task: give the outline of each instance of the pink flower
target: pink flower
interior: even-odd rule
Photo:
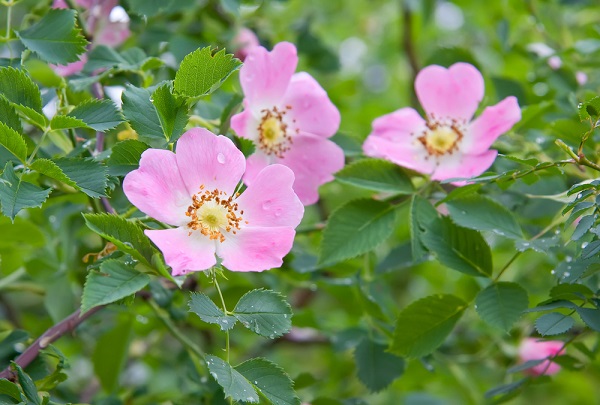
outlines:
[[[235,50],[234,56],[242,61],[244,61],[249,51],[252,47],[260,45],[259,39],[253,31],[247,28],[243,27],[238,32],[231,42]]]
[[[420,71],[415,82],[416,94],[427,115],[425,120],[413,108],[403,108],[378,118],[373,123],[373,129],[363,145],[364,154],[372,157],[383,158],[418,172],[431,175],[431,180],[444,180],[452,178],[468,178],[479,175],[491,166],[497,155],[497,151],[489,149],[495,140],[521,119],[521,113],[516,97],[508,97],[492,107],[487,107],[479,117],[470,121],[484,95],[484,81],[479,71],[470,64],[456,63],[447,69],[436,65],[429,66]]]
[[[548,64],[551,69],[555,70],[559,69],[562,65],[562,60],[559,56],[555,55],[551,56],[550,56],[547,61]]]
[[[564,354],[564,343],[561,341],[543,341],[533,338],[526,338],[521,344],[519,348],[519,356],[521,361],[525,362],[533,360],[540,360]],[[552,375],[557,373],[561,368],[559,365],[549,360],[547,360],[527,370],[529,374],[537,376],[542,375]]]
[[[575,75],[577,83],[581,86],[585,85],[587,83],[588,79],[588,77],[586,73],[582,71],[577,71]]]
[[[246,184],[252,185],[261,170],[269,164],[280,163],[290,167],[295,175],[294,190],[304,205],[313,204],[319,199],[318,187],[333,179],[333,174],[344,166],[344,155],[342,149],[327,138],[335,134],[340,124],[340,114],[323,89],[312,76],[305,72],[295,73],[298,60],[295,46],[287,41],[276,45],[271,52],[260,46],[251,48],[240,72],[241,85],[245,96],[244,103],[244,112],[232,116],[231,125],[239,136],[253,140],[257,146],[256,151],[248,160],[248,168],[244,178]]]
[[[191,271],[205,270],[217,264],[217,256],[226,268],[233,271],[260,271],[281,266],[283,257],[290,251],[295,234],[294,228],[300,223],[304,208],[292,189],[294,177],[291,170],[281,165],[272,165],[258,173],[253,183],[241,195],[235,191],[246,167],[246,162],[243,155],[227,137],[214,135],[206,129],[192,128],[179,139],[175,153],[167,150],[149,149],[142,154],[139,168],[129,173],[124,180],[123,189],[129,200],[144,213],[175,228],[163,230],[146,230],[145,233],[163,253],[167,264],[171,266],[173,275],[181,275]]]

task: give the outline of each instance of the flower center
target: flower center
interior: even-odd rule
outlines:
[[[428,127],[418,139],[427,150],[430,155],[439,156],[449,153],[451,153],[458,149],[458,145],[463,136],[463,132],[457,124],[453,123],[449,125],[436,123],[429,123],[428,121],[427,126]]]
[[[212,191],[204,190],[204,186],[200,186],[200,192],[192,196],[193,201],[186,211],[186,216],[190,217],[190,221],[187,225],[190,230],[189,235],[194,231],[198,231],[212,240],[218,240],[222,242],[226,239],[224,234],[230,232],[234,234],[240,229],[240,224],[242,221],[243,210],[240,211],[238,216],[238,204],[233,201],[239,194],[228,197],[225,192],[215,189]]]
[[[263,115],[258,128],[259,135],[258,140],[258,146],[266,155],[274,155],[282,159],[285,152],[290,149],[292,142],[292,138],[289,129],[288,124],[284,122],[283,118],[290,106],[286,106],[286,110],[282,111],[275,107],[271,110],[263,109]]]

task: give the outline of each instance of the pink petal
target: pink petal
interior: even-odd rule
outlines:
[[[229,234],[225,241],[219,245],[217,253],[223,260],[222,264],[229,270],[245,272],[252,271],[262,271],[282,266],[283,258],[291,249],[295,234],[294,228],[288,227],[270,227],[266,228],[258,227],[248,227],[238,231],[236,236]]]
[[[237,149],[231,140],[223,136],[218,136],[203,128],[192,128],[182,135],[177,143],[176,152],[177,165],[187,189],[193,194],[197,193],[202,185],[209,190],[218,189],[232,195],[245,170],[245,159],[241,151]]]
[[[250,186],[261,171],[265,168],[271,163],[271,159],[269,157],[259,150],[254,153],[248,157],[247,162],[246,170],[244,174],[243,180],[246,185]]]
[[[251,30],[245,27],[242,27],[233,39],[232,42],[233,47],[235,50],[234,56],[242,61],[244,61],[248,54],[249,50],[255,46],[259,46],[260,44],[259,40],[255,33]]]
[[[231,127],[236,133],[240,137],[248,139],[257,140],[258,138],[258,133],[259,121],[253,116],[251,112],[247,107],[246,102],[244,102],[245,110],[240,113],[233,115],[230,122]]]
[[[294,175],[290,168],[278,164],[265,167],[258,175],[251,184],[236,201],[244,212],[243,217],[250,227],[272,227],[287,226],[295,228],[301,221],[304,211],[304,207],[292,189],[294,181]]]
[[[127,174],[124,180],[123,189],[129,201],[144,213],[160,221],[173,225],[183,225],[189,221],[185,213],[192,202],[191,195],[188,191],[180,175],[175,154],[167,150],[149,149],[142,154],[139,168]]]
[[[250,49],[242,67],[240,71],[240,81],[245,96],[255,115],[260,116],[263,109],[270,109],[274,106],[279,105],[284,95],[289,84],[298,62],[297,53],[295,46],[287,41],[276,44],[271,53],[261,46],[257,46]]]
[[[79,56],[80,60],[75,62],[70,63],[66,65],[56,65],[50,64],[50,66],[54,71],[57,74],[63,77],[65,77],[81,72],[86,64],[88,59],[87,54],[83,54]]]
[[[489,149],[496,139],[501,135],[511,129],[513,125],[521,119],[521,112],[516,97],[510,96],[493,106],[486,108],[480,116],[471,123],[467,140],[463,140],[463,149],[466,153],[475,154],[481,153]]]
[[[287,111],[286,117],[289,122],[293,122],[293,127],[305,132],[325,137],[330,137],[336,133],[340,124],[340,114],[337,108],[330,100],[326,92],[311,75],[305,72],[301,72],[293,75],[289,86],[281,104],[281,108],[293,107]]]
[[[287,166],[294,172],[295,178],[293,188],[296,193],[304,205],[309,205],[315,203],[319,197],[318,190],[319,186],[334,179],[333,173],[337,172],[344,166],[345,160],[343,150],[336,144],[330,140],[305,133],[301,133],[293,138],[293,143],[291,149],[287,151],[282,159],[277,159],[277,162]]]
[[[434,158],[430,157],[425,149],[420,144],[416,144],[415,141],[405,137],[405,140],[399,139],[395,141],[386,138],[388,136],[378,136],[373,133],[364,141],[363,150],[366,156],[385,159],[405,168],[425,174],[431,174],[434,170],[436,162]]]
[[[116,47],[120,45],[130,36],[129,23],[119,22],[105,22],[102,26],[98,31],[95,38],[94,42],[98,44],[102,44],[111,47]]]
[[[522,342],[519,348],[519,356],[522,362],[526,362],[532,360],[540,360],[549,357],[564,354],[564,343],[561,341],[539,341],[533,338],[528,338]],[[550,375],[555,374],[562,368],[557,364],[548,360],[535,366],[528,370],[530,374],[537,375]]]
[[[431,178],[433,180],[437,180],[441,181],[453,178],[463,178],[468,179],[479,175],[486,171],[493,163],[498,153],[496,150],[488,150],[483,153],[478,155],[469,155],[455,154],[438,158],[439,164]],[[464,185],[466,182],[456,182],[455,185]]]
[[[430,118],[451,118],[468,122],[472,117],[484,95],[484,81],[480,72],[472,65],[465,63],[456,63],[448,69],[435,65],[429,66],[420,71],[415,80],[415,87],[416,93],[424,109]]]
[[[412,135],[418,135],[426,129],[426,121],[421,117],[417,111],[411,108],[403,108],[375,119],[372,124],[373,128],[370,136],[379,136],[391,141],[408,143]]]
[[[162,230],[147,230],[144,232],[161,251],[165,258],[166,263],[172,268],[172,275],[176,276],[185,274],[190,271],[199,271],[208,269],[216,264],[215,249],[215,241],[211,240],[207,237],[198,232],[194,232],[190,236],[188,228],[184,227]]]

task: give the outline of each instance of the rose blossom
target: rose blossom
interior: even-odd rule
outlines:
[[[235,191],[247,165],[243,155],[227,137],[214,135],[206,129],[194,128],[184,133],[177,143],[176,153],[167,150],[149,149],[142,154],[139,168],[129,173],[124,180],[123,189],[128,199],[145,214],[176,227],[164,230],[145,230],[146,234],[162,252],[168,265],[172,267],[172,274],[176,276],[192,271],[206,270],[215,265],[218,257],[226,268],[233,271],[260,271],[281,266],[283,257],[290,251],[295,234],[294,228],[300,223],[305,209],[292,189],[294,178],[292,171],[283,165],[272,165],[259,172],[251,185],[241,195]]]
[[[491,166],[497,155],[497,151],[489,149],[496,139],[521,119],[521,112],[516,98],[512,96],[506,98],[497,104],[486,108],[480,116],[470,121],[484,95],[484,78],[474,66],[464,63],[456,63],[447,69],[436,65],[429,66],[420,71],[415,82],[416,94],[426,114],[425,120],[412,108],[403,108],[378,118],[373,123],[373,129],[363,145],[364,154],[372,157],[383,158],[418,172],[431,175],[431,180],[444,180],[454,178],[468,178],[479,175]]]
[[[259,39],[253,31],[247,28],[243,27],[237,33],[233,39],[232,44],[235,50],[234,56],[242,61],[244,61],[249,51],[252,47],[260,45]]]
[[[280,163],[291,168],[295,175],[294,190],[304,205],[313,204],[318,200],[318,187],[334,178],[332,174],[344,166],[344,155],[342,149],[327,138],[335,134],[340,124],[340,114],[323,89],[312,76],[305,72],[295,73],[298,60],[296,48],[292,43],[282,42],[275,46],[271,52],[260,46],[251,47],[240,71],[240,80],[244,95],[244,111],[232,117],[231,126],[239,136],[253,140],[257,146],[256,151],[248,160],[248,168],[243,180],[250,186],[260,171],[269,164]]]
[[[561,341],[544,341],[533,338],[526,338],[521,344],[519,348],[519,356],[521,361],[524,362],[535,360],[540,360],[564,354],[564,343]],[[528,373],[536,376],[543,375],[552,375],[557,373],[562,368],[558,365],[550,360],[547,360],[527,370]]]

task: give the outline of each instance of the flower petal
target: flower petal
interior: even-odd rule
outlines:
[[[178,167],[184,182],[191,194],[198,192],[201,185],[210,190],[218,189],[232,195],[245,170],[246,163],[242,152],[237,149],[231,140],[223,136],[218,136],[203,128],[193,128],[185,132],[177,143],[176,155]]]
[[[488,107],[484,110],[482,114],[471,123],[469,132],[468,139],[463,140],[463,149],[466,153],[473,154],[479,154],[489,149],[496,139],[501,135],[511,129],[513,125],[521,119],[521,111],[516,98],[512,96],[506,98],[494,106]]]
[[[279,105],[285,93],[298,62],[297,52],[295,46],[288,42],[281,42],[276,45],[271,52],[260,46],[250,48],[240,72],[240,81],[245,96],[254,114],[260,116],[262,110],[266,108],[270,109],[274,106]]]
[[[244,102],[245,110],[231,117],[231,127],[236,133],[240,137],[253,140],[258,140],[258,129],[260,122],[252,115],[251,111],[247,109],[247,104],[248,103]]]
[[[223,259],[222,263],[228,270],[245,272],[252,271],[262,271],[282,266],[283,258],[291,249],[295,234],[294,228],[288,227],[248,227],[242,229],[235,235],[228,235],[225,241],[218,246],[217,254]]]
[[[366,156],[385,159],[405,168],[425,174],[431,174],[434,170],[436,162],[434,158],[430,156],[422,145],[408,139],[404,141],[392,141],[380,136],[370,135],[365,141],[363,145],[363,150]]]
[[[172,268],[172,275],[176,276],[185,274],[191,271],[200,271],[208,269],[216,264],[215,249],[215,241],[210,239],[198,232],[194,232],[188,236],[189,232],[188,227],[179,227],[177,228],[162,230],[148,230],[143,231],[161,251],[165,258],[166,263]]]
[[[420,71],[415,80],[415,87],[416,93],[425,111],[430,118],[451,118],[468,122],[472,117],[484,95],[484,81],[480,72],[472,65],[465,63],[456,63],[448,69],[435,65],[429,66]]]
[[[410,142],[411,136],[419,134],[426,129],[426,121],[421,117],[417,111],[411,108],[403,108],[375,119],[372,124],[373,128],[370,136],[378,136],[394,142],[405,143]]]
[[[180,175],[175,154],[167,150],[149,149],[142,153],[139,168],[127,174],[124,180],[123,189],[129,201],[144,213],[160,221],[173,225],[182,225],[188,222],[188,218],[185,214],[187,208],[192,202],[191,196]]]
[[[334,179],[333,173],[337,172],[344,166],[345,160],[343,150],[335,143],[327,139],[305,133],[301,133],[293,138],[293,143],[291,149],[287,151],[282,159],[277,159],[277,162],[287,166],[294,172],[295,178],[293,188],[296,193],[304,205],[309,205],[315,203],[319,197],[318,190],[319,186]]]
[[[456,154],[448,156],[439,157],[439,164],[431,178],[433,180],[445,180],[453,178],[463,178],[468,179],[479,175],[486,171],[493,163],[498,153],[496,150],[488,150],[483,153],[478,155],[470,155]],[[467,184],[463,181],[458,182],[454,182],[455,185],[462,185]]]
[[[57,74],[63,77],[65,77],[81,72],[87,62],[88,58],[86,53],[79,56],[80,60],[75,62],[70,63],[66,65],[56,65],[52,64],[48,65],[53,69],[53,71]]]
[[[292,108],[286,110],[286,117],[288,122],[292,123],[293,127],[301,131],[325,137],[330,137],[336,133],[340,124],[340,114],[337,108],[330,100],[326,92],[310,74],[304,72],[300,72],[293,75],[289,86],[281,104],[282,110],[289,106]]]
[[[259,173],[251,184],[236,201],[244,212],[243,219],[248,222],[250,227],[257,227],[289,226],[295,228],[301,221],[304,211],[304,207],[293,190],[294,175],[291,169],[279,164],[275,164],[266,167]]]
[[[248,157],[247,162],[246,170],[244,174],[243,180],[246,185],[250,186],[259,173],[271,163],[271,158],[258,149],[255,153]]]

